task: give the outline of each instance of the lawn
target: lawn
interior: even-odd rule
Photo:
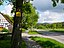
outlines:
[[[38,32],[36,31],[30,31],[27,33],[31,35],[34,34],[38,34]]]
[[[1,39],[0,40],[0,48],[11,48],[11,37],[5,37]],[[26,48],[26,45],[24,41],[22,41],[22,48]]]
[[[64,29],[56,29],[52,30],[48,30],[51,32],[57,32],[64,33]]]
[[[64,48],[64,44],[61,43],[55,40],[48,38],[35,37],[31,37],[31,39],[35,41],[41,46],[43,47],[41,48]]]

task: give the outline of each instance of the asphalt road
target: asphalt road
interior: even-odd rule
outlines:
[[[40,33],[41,34],[36,35],[30,35],[27,33],[22,33],[22,36],[28,36],[26,37],[35,36],[41,37],[50,38],[56,40],[64,44],[64,33],[62,33],[50,32],[43,30],[37,30],[39,34]]]

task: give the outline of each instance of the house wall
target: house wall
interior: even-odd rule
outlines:
[[[8,21],[1,15],[0,16],[0,26],[4,26],[3,27],[8,29],[8,25],[9,25]]]

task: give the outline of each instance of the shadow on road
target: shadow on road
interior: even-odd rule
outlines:
[[[27,48],[42,48],[39,44],[32,40],[31,40],[26,36],[22,38],[24,39],[23,40],[26,42]]]

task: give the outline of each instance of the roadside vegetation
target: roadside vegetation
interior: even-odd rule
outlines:
[[[64,22],[59,22],[61,23],[53,23],[49,24],[51,23],[47,23],[37,24],[35,27],[35,28],[40,29],[41,29],[52,32],[57,32],[64,33]]]
[[[48,31],[53,32],[55,32],[64,33],[64,29],[55,29],[53,30],[53,29]]]
[[[31,29],[28,33],[28,34],[33,35],[34,34],[38,34],[38,32],[36,31],[31,31]]]
[[[41,46],[43,47],[41,48],[64,48],[64,44],[61,43],[55,40],[48,38],[35,37],[31,37],[31,39],[35,41]]]

